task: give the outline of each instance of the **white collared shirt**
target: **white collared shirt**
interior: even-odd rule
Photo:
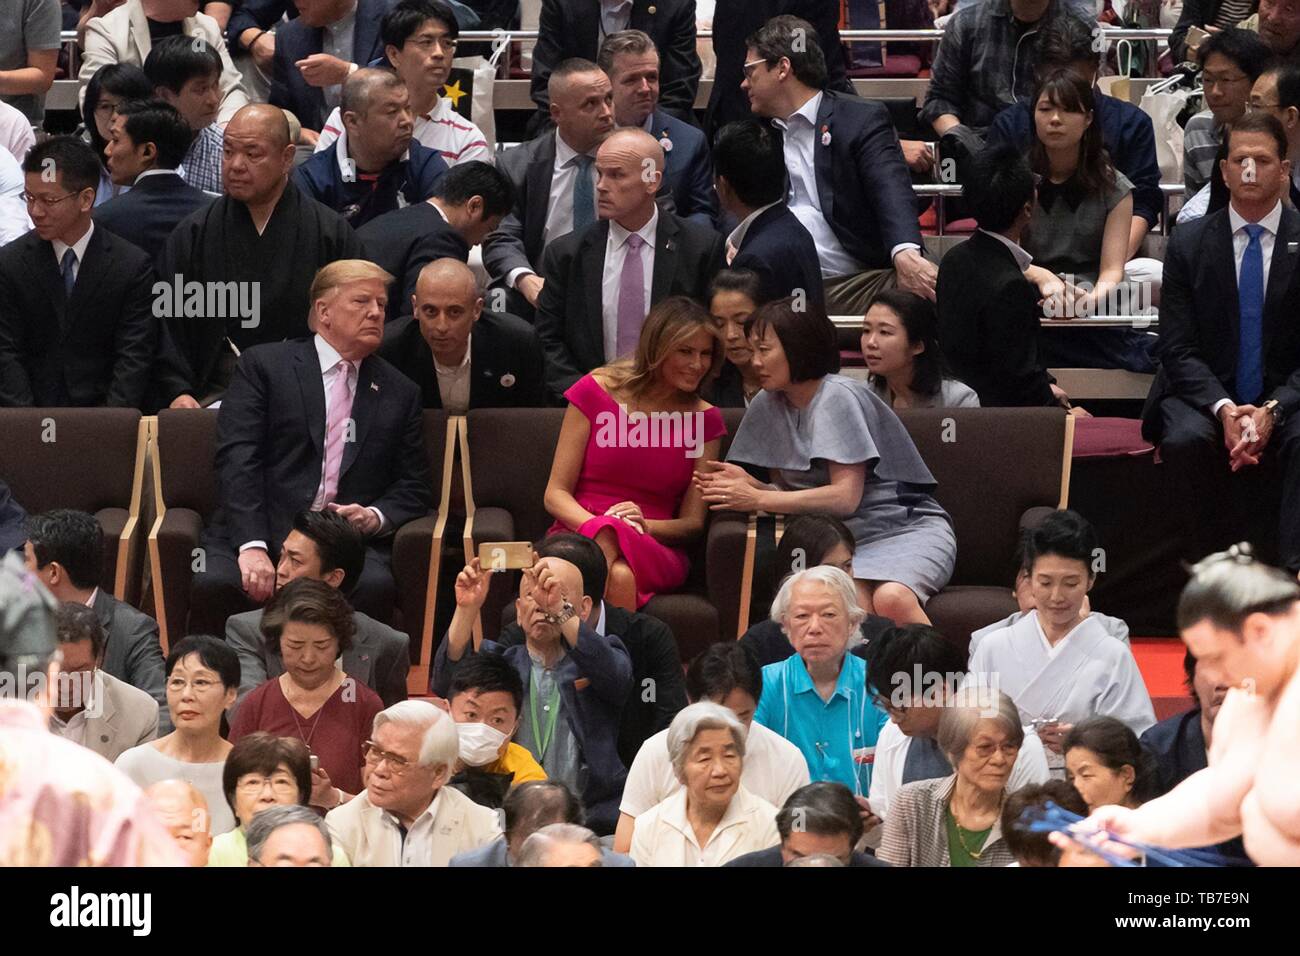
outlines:
[[[824,93],[818,92],[785,120],[774,119],[772,123],[784,131],[784,154],[791,185],[789,204],[791,210],[811,234],[818,250],[823,276],[827,278],[858,274],[866,267],[847,252],[822,212],[815,171],[815,150],[818,144],[816,121]],[[890,250],[890,260],[906,249],[920,249],[915,243],[900,243]]]
[[[595,626],[593,629],[596,633],[602,636],[606,636],[606,606],[603,600],[600,603],[600,612]]]
[[[1276,237],[1280,224],[1283,203],[1279,200],[1268,214],[1259,220],[1258,224],[1264,227],[1264,231],[1260,236],[1263,271],[1262,275],[1264,291],[1267,291],[1271,263]],[[1240,290],[1240,274],[1245,252],[1250,240],[1245,227],[1248,223],[1246,219],[1240,215],[1230,202],[1228,206],[1228,212],[1233,245],[1234,263],[1234,270]],[[1211,411],[1216,417],[1219,410],[1224,406],[1232,403],[1232,399],[1224,398],[1213,404]]]
[[[759,207],[745,217],[733,231],[728,236],[726,242],[728,253],[728,264],[739,251],[749,228],[755,219],[772,207],[778,205],[779,201]]]
[[[52,733],[56,735],[79,745],[85,746],[86,738],[86,708],[84,707],[66,721],[61,720],[56,714],[51,713],[49,726]]]
[[[557,130],[556,137],[556,151],[548,200],[547,213],[543,231],[543,241],[545,245],[573,231],[573,190],[578,171],[576,160],[580,154],[566,143]],[[524,276],[536,274],[536,269],[519,267],[508,272],[506,283],[511,288],[515,288],[518,279]],[[596,176],[593,160],[590,171],[594,201]]]
[[[352,183],[356,181],[357,171],[355,160],[351,157],[346,130],[341,127],[336,140],[338,147],[336,151],[336,160],[343,182]],[[399,207],[406,205],[403,193],[399,189],[398,198]],[[409,161],[409,147],[398,160],[404,162]]]
[[[70,246],[57,238],[51,241],[57,265],[61,273],[63,256],[70,247],[75,255],[75,261],[72,267],[74,282],[79,275],[80,269],[83,263],[86,251],[95,227],[92,220],[83,236],[74,245]]]
[[[349,11],[341,18],[323,29],[322,42],[322,52],[347,62],[355,62],[355,48],[356,3],[353,3]],[[340,106],[342,83],[325,87],[322,92],[327,105],[332,108]]]
[[[607,36],[628,29],[630,23],[633,4],[633,0],[600,0],[600,26],[598,39],[601,44]]]
[[[1032,264],[1032,256],[1018,244],[1001,234],[980,228],[978,231],[998,241],[1008,248],[1022,272]]]
[[[472,339],[472,333],[467,340],[465,354],[460,363],[453,367],[441,365],[435,356],[433,362],[443,408],[451,415],[462,415],[468,410],[470,399],[470,362]]]
[[[622,272],[628,253],[627,239],[632,233],[614,221],[610,221],[605,256],[605,263],[602,281],[602,319],[605,361],[612,361],[617,358],[619,290]],[[642,257],[644,276],[644,302],[647,315],[650,308],[658,217],[658,207],[653,205],[651,218],[636,232],[645,242],[639,253]]]
[[[387,811],[383,811],[383,818],[391,828],[393,838],[400,847],[400,852],[392,855],[396,858],[400,858],[401,867],[427,867],[431,865],[435,840],[434,823],[440,804],[442,792],[440,787],[427,808],[411,824],[403,841],[399,828],[400,824],[396,816]]]
[[[731,800],[724,814],[702,848],[687,815],[687,791],[684,787],[636,819],[630,852],[637,866],[720,866],[744,854],[778,845],[780,840],[775,821],[776,807],[748,791],[742,783]]]
[[[138,184],[144,179],[152,176],[165,175],[172,175],[183,176],[183,167],[171,168],[160,168],[156,167],[144,171],[139,174],[133,184]]]

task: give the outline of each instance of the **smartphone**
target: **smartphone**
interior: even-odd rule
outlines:
[[[1186,37],[1186,47],[1192,51],[1196,51],[1201,45],[1210,35],[1208,32],[1196,26],[1189,27]]]
[[[523,542],[484,542],[479,547],[478,556],[481,568],[494,572],[532,568],[534,561],[534,554],[531,542]]]
[[[311,771],[316,772],[319,768],[319,757],[313,753],[310,758],[310,767]]]

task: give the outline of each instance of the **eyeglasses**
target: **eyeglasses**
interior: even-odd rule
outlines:
[[[255,775],[248,775],[237,780],[236,789],[239,793],[246,795],[259,795],[268,783],[273,793],[278,796],[295,796],[298,792],[298,783],[290,777],[282,776],[268,778]]]
[[[742,65],[742,72],[746,80],[752,79],[753,71],[760,65],[767,63],[766,59],[760,58],[753,61],[747,62]]]
[[[168,680],[166,686],[168,692],[183,693],[187,686],[191,688],[198,694],[204,694],[221,684],[220,682],[204,678],[197,678],[193,680],[187,680],[177,677]]]
[[[395,776],[401,776],[411,769],[412,763],[407,758],[382,750],[371,741],[366,741],[363,745],[363,753],[366,764],[376,769],[381,762],[387,761],[391,773]]]
[[[69,193],[57,198],[53,198],[34,195],[24,190],[20,195],[24,202],[29,206],[35,206],[46,209],[49,209],[65,201],[78,195],[78,193]]]
[[[975,757],[981,760],[989,760],[999,748],[996,744],[982,744],[972,748]],[[1007,742],[1000,745],[1001,754],[1010,761],[1014,762],[1020,748],[1016,743]]]
[[[1217,75],[1202,73],[1202,84],[1203,88],[1207,89],[1226,86],[1238,83],[1248,79],[1244,74],[1233,76]]]
[[[450,53],[455,51],[458,45],[458,40],[445,35],[441,35],[421,38],[415,41],[416,47],[422,51],[427,51],[432,49],[435,44],[439,45],[443,50]]]
[[[95,105],[94,114],[112,114],[116,109],[118,104],[114,102],[102,100]]]
[[[1251,112],[1277,109],[1281,107],[1281,103],[1266,103],[1249,101],[1246,105],[1246,111]]]

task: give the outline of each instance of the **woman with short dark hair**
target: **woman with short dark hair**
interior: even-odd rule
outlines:
[[[761,279],[756,272],[748,269],[724,269],[715,276],[707,292],[708,310],[721,339],[725,359],[716,380],[711,383],[708,399],[716,407],[747,407],[762,387],[752,363],[753,350],[745,331],[745,323],[763,300]]]
[[[1153,759],[1142,747],[1132,729],[1113,717],[1094,717],[1079,723],[1066,735],[1063,746],[1065,758],[1066,777],[1087,803],[1089,814],[1106,804],[1135,808],[1158,795],[1158,779]]]
[[[355,627],[352,609],[340,591],[323,582],[302,578],[287,583],[268,603],[260,624],[269,652],[282,658],[285,672],[250,692],[241,703],[231,730],[231,742],[238,743],[242,737],[259,730],[283,737],[297,737],[307,745],[313,762],[309,804],[329,810],[361,791],[362,744],[368,739],[375,716],[384,708],[376,692],[346,675],[335,663],[352,645]]]
[[[750,337],[764,391],[750,405],[724,463],[715,463],[697,473],[696,482],[712,510],[790,514],[826,511],[844,520],[855,536],[853,573],[861,607],[900,623],[930,623],[922,605],[948,582],[955,564],[956,542],[951,519],[932,496],[936,483],[898,417],[866,384],[839,375],[839,354],[834,327],[823,312],[797,308],[789,297],[760,307],[750,321]],[[771,470],[773,485],[758,481],[733,462],[744,462]]]
[[[312,790],[310,759],[307,747],[301,740],[259,732],[241,738],[227,756],[223,773],[223,785],[226,801],[239,823],[238,827],[214,838],[206,865],[210,867],[243,867],[248,865],[247,827],[255,816],[270,807],[290,805],[306,806]],[[350,866],[345,853],[337,845],[333,851],[333,866]]]
[[[238,655],[220,639],[206,635],[188,636],[172,646],[164,665],[167,702],[174,730],[166,736],[123,752],[114,763],[140,787],[175,778],[193,785],[206,799],[211,815],[211,832],[215,837],[234,828],[235,818],[225,803],[222,782],[225,761],[232,746],[222,735],[224,713],[236,700],[240,677]]]

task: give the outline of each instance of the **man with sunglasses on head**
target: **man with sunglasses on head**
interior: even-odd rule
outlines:
[[[33,148],[23,162],[26,206],[35,228],[0,250],[0,406],[92,406],[143,407],[153,361],[158,328],[153,309],[154,270],[148,254],[93,223],[92,215],[101,167],[93,149],[72,136],[57,136]]]

